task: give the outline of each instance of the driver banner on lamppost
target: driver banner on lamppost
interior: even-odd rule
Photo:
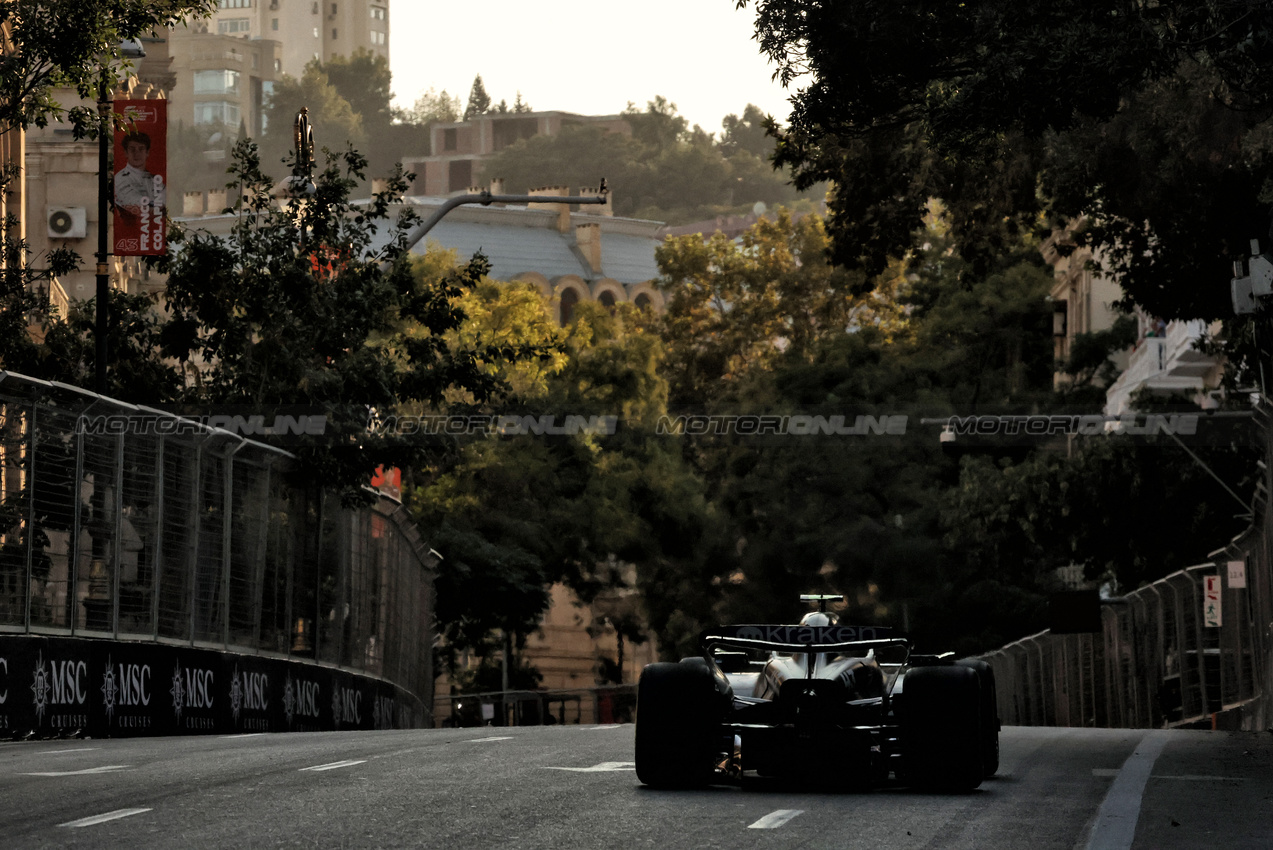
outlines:
[[[114,146],[114,233],[112,253],[118,256],[160,255],[166,252],[167,172],[166,154],[167,102],[162,99],[118,100],[114,102],[115,123]]]

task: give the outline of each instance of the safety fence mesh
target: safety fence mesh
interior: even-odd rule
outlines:
[[[1273,590],[1270,579],[1270,537],[1273,533],[1273,517],[1262,502],[1271,485],[1267,473],[1256,503],[1258,522],[1214,556],[1216,561],[1182,570],[1119,598],[1102,600],[1100,632],[1081,634],[1055,634],[1046,630],[982,656],[995,670],[1001,719],[1004,724],[1141,728],[1208,725],[1223,728],[1266,729],[1273,720],[1268,689],[1273,641]],[[1212,577],[1220,606],[1207,598],[1207,578]],[[1205,615],[1208,608],[1218,614],[1218,624]],[[1260,410],[1267,433],[1268,413]]]
[[[399,503],[382,495],[371,508],[349,509],[331,492],[299,489],[288,481],[296,459],[277,448],[190,420],[96,396],[79,389],[0,372],[0,631],[171,642],[313,661],[383,678],[432,703],[433,569],[437,561]],[[152,423],[145,428],[133,427],[138,418]]]

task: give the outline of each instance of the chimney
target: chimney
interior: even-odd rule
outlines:
[[[186,191],[183,195],[183,203],[182,214],[185,216],[200,216],[204,214],[204,193],[199,191]]]
[[[579,208],[581,212],[594,215],[613,216],[613,192],[607,191],[605,195],[605,203],[601,205],[589,205]],[[582,197],[597,197],[600,193],[600,189],[593,187],[581,187],[578,194]]]
[[[207,194],[207,201],[206,210],[208,214],[214,215],[218,215],[222,213],[226,206],[227,201],[226,190],[222,188],[210,190]]]
[[[386,178],[373,178],[371,188],[373,195],[387,191],[389,182]]]
[[[592,223],[576,225],[575,230],[576,243],[585,260],[588,264],[593,274],[600,274],[602,267],[601,232],[600,223]]]
[[[528,204],[528,209],[543,209],[552,210],[558,212],[556,227],[560,233],[565,234],[569,232],[570,222],[570,205],[566,203],[537,203],[533,202]],[[546,196],[565,197],[569,196],[569,188],[565,186],[549,186],[529,190],[529,196]]]
[[[490,182],[489,190],[492,195],[497,195],[504,194],[504,178],[493,178]]]

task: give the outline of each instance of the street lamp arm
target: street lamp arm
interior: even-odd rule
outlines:
[[[487,206],[493,203],[513,204],[528,203],[548,203],[604,205],[608,200],[608,191],[603,178],[599,194],[592,196],[560,196],[492,194],[488,191],[454,197],[447,200],[424,221],[413,229],[406,237],[405,249],[409,251],[435,226],[450,212],[459,206],[476,204]]]

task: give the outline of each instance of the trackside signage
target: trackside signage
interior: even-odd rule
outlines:
[[[718,627],[702,633],[702,641],[709,641],[714,639],[752,641],[768,644],[785,645],[827,645],[879,640],[900,639],[904,636],[892,629],[880,627],[843,625],[823,626],[776,625],[735,625]]]
[[[23,635],[0,635],[0,733],[8,736],[29,734],[44,737],[84,734],[94,737],[405,728],[425,725],[422,701],[388,682],[303,661],[278,657],[250,656],[202,648],[119,641]]]

